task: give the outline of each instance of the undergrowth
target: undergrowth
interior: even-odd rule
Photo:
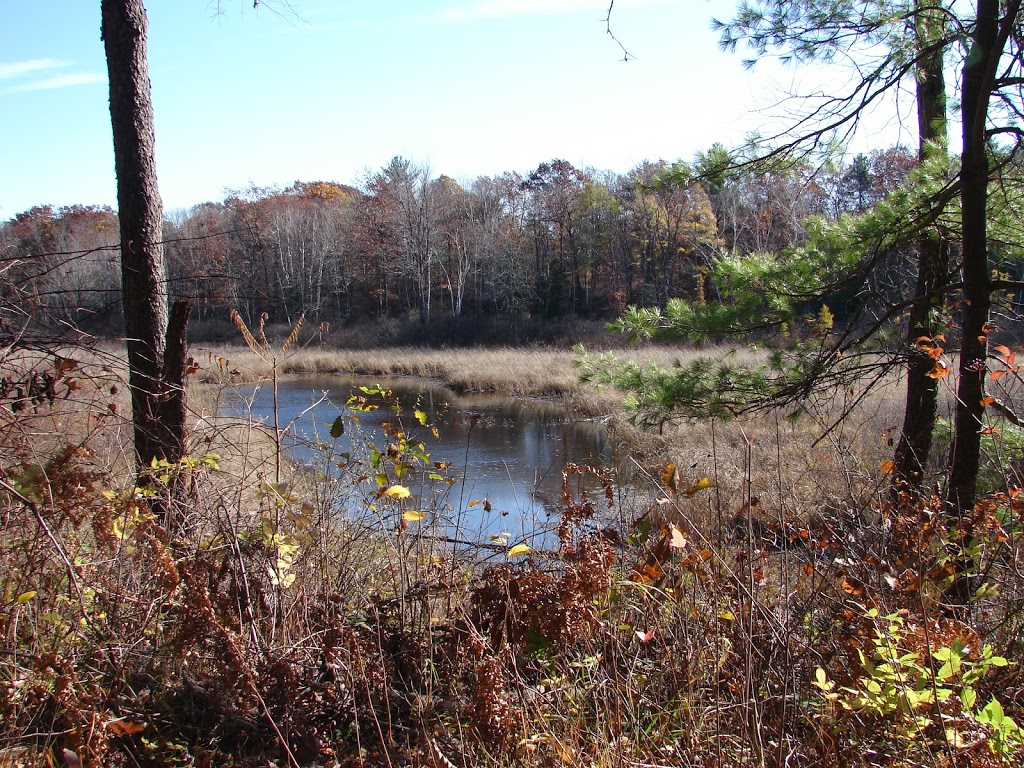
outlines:
[[[397,412],[382,442],[342,456],[330,445],[382,391],[370,389],[347,404],[323,444],[325,473],[297,472],[277,483],[268,464],[255,468],[196,434],[197,453],[177,465],[155,464],[148,482],[132,482],[99,451],[109,425],[41,446],[30,423],[69,406],[70,399],[4,411],[4,453],[0,476],[0,765],[389,766],[930,766],[1020,765],[1024,696],[1020,667],[1024,585],[1020,555],[1024,498],[1013,490],[989,495],[955,528],[941,517],[937,500],[904,498],[866,511],[792,510],[754,496],[750,479],[726,495],[711,473],[690,475],[666,462],[650,505],[634,519],[618,510],[614,477],[601,469],[566,465],[555,542],[547,552],[503,541],[473,550],[450,543],[449,467],[435,466],[416,434],[432,429],[419,411]],[[976,592],[969,614],[951,618],[943,608],[943,591],[956,573],[953,544],[971,547]],[[173,514],[159,521],[150,510],[154,493]],[[416,484],[435,489],[427,499],[409,491]]]

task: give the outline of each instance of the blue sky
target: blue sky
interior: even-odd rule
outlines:
[[[624,64],[620,47],[604,32],[608,0],[293,0],[264,0],[256,10],[250,0],[148,0],[150,71],[156,115],[158,178],[167,210],[223,198],[225,190],[323,179],[355,184],[399,154],[429,166],[433,174],[467,179],[509,171],[526,172],[557,156],[580,166],[624,172],[643,160],[686,159],[715,142],[735,143],[767,122],[765,111],[793,74],[768,64],[744,71],[741,54],[721,53],[709,20],[729,17],[736,4],[725,0],[615,0],[613,32],[635,58]],[[0,0],[0,221],[37,204],[114,204],[116,194],[98,0]],[[914,138],[893,131],[892,120],[878,124],[886,139],[869,141],[869,147]]]

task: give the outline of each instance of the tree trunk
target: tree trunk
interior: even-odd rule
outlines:
[[[987,238],[987,189],[989,169],[986,147],[986,119],[995,61],[999,54],[995,49],[998,29],[999,0],[979,0],[977,22],[972,45],[963,70],[962,101],[963,138],[961,168],[962,246],[962,332],[954,434],[950,457],[950,474],[946,497],[947,504],[954,515],[971,508],[975,501],[984,408],[982,404],[987,353],[986,325],[988,321],[991,293]]]
[[[162,206],[157,185],[154,148],[154,124],[146,51],[148,23],[142,0],[101,0],[102,34],[107,60],[120,227],[122,288],[136,458],[141,471],[155,459],[179,460],[183,454],[185,427],[184,386],[184,333],[190,306],[176,304],[171,343],[175,352],[165,361],[168,332],[167,296],[165,291],[162,237]]]
[[[927,375],[934,369],[934,359],[922,353],[911,353],[915,355],[908,364],[906,396],[903,425],[894,458],[894,495],[905,489],[919,489],[924,477],[937,416],[938,380]],[[943,70],[943,47],[928,50],[941,35],[943,22],[925,16],[919,0],[915,19],[917,42],[922,57],[917,69],[917,110],[919,129],[919,161],[923,163],[927,158],[930,144],[935,143],[945,146],[947,135],[945,80]],[[922,234],[917,246],[918,272],[914,303],[911,308],[908,324],[908,348],[914,350],[916,338],[935,336],[931,320],[933,310],[941,308],[946,297],[939,290],[947,282],[948,264],[948,242]]]
[[[961,164],[962,270],[963,291],[961,317],[962,336],[953,441],[949,461],[949,478],[944,502],[948,524],[954,536],[948,543],[956,568],[952,581],[943,592],[947,610],[957,613],[966,608],[974,590],[971,574],[977,564],[969,553],[973,534],[966,514],[975,505],[981,448],[981,432],[984,416],[984,383],[986,371],[988,325],[991,295],[987,234],[987,192],[989,169],[986,128],[989,103],[995,81],[995,73],[1002,47],[999,43],[1000,0],[979,0],[976,24],[971,47],[963,69],[962,98],[963,143]],[[1015,0],[1008,5],[1004,23],[1013,26],[1021,1]]]

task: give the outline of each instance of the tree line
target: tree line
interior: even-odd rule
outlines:
[[[731,153],[719,144],[685,162],[646,162],[624,174],[577,168],[562,159],[544,162],[527,174],[512,172],[460,182],[399,156],[355,186],[329,182],[297,182],[286,188],[249,188],[165,217],[163,229],[169,296],[194,304],[194,329],[223,327],[231,306],[252,320],[267,312],[272,322],[291,323],[300,315],[336,328],[359,321],[400,318],[470,340],[495,321],[518,330],[524,323],[566,318],[611,319],[630,306],[656,307],[678,298],[700,301],[714,299],[704,276],[721,256],[775,251],[803,242],[808,218],[864,211],[898,186],[917,162],[908,150],[899,146],[831,163],[802,162],[746,173],[735,169]],[[118,332],[121,321],[118,218],[109,207],[39,205],[0,224],[0,243],[5,251],[5,306],[45,320],[45,326]]]

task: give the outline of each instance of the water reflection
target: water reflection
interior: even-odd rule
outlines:
[[[427,382],[403,379],[375,381],[391,391],[402,412],[397,414],[378,396],[369,398],[380,410],[353,414],[344,403],[368,381],[339,377],[312,377],[282,382],[277,390],[280,426],[290,425],[285,444],[294,459],[330,471],[342,453],[356,454],[369,443],[382,448],[385,440],[381,424],[389,421],[423,442],[432,462],[452,464],[444,473],[456,481],[450,485],[429,480],[430,469],[403,480],[438,515],[449,534],[477,540],[505,531],[516,541],[552,527],[551,517],[560,511],[563,467],[567,462],[604,466],[613,466],[611,445],[605,430],[598,423],[574,422],[563,408],[539,401],[523,401],[490,394],[459,395]],[[227,408],[233,416],[249,415],[272,425],[273,401],[270,387],[243,389]],[[331,425],[344,414],[345,434],[336,441],[330,437]],[[437,428],[438,437],[417,422],[413,410],[425,411],[428,424]]]

